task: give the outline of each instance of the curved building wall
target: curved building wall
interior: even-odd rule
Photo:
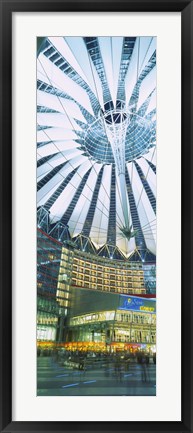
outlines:
[[[122,262],[109,259],[103,258],[77,250],[69,251],[65,246],[62,250],[59,279],[62,281],[63,275],[69,275],[69,270],[71,273],[70,278],[72,287],[79,287],[113,293],[138,294],[145,294],[146,292],[144,285],[144,273],[142,263],[138,262]],[[70,254],[72,257],[70,271],[69,268],[69,260]]]

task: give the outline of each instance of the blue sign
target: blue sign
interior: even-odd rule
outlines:
[[[147,299],[131,296],[120,295],[120,300],[119,309],[131,310],[136,311],[152,313],[155,313],[156,311],[156,302],[155,300]]]

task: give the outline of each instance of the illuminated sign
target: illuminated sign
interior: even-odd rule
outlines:
[[[145,306],[141,306],[140,309],[142,311],[147,311],[154,312],[155,310],[155,308],[153,307]]]
[[[156,312],[156,301],[151,299],[147,299],[133,296],[120,295],[120,298],[119,309],[129,310],[145,312],[154,313]]]

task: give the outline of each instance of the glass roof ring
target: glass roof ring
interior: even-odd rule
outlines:
[[[114,164],[115,162],[112,144],[116,141],[123,144],[125,148],[124,153],[125,162],[129,162],[134,160],[147,153],[152,146],[151,137],[151,132],[153,124],[150,120],[146,119],[127,109],[122,104],[122,107],[99,112],[98,116],[85,130],[84,142],[82,146],[87,155],[87,156],[100,163],[107,164]]]

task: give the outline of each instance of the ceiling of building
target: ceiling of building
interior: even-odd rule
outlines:
[[[97,252],[103,250],[109,245],[117,249],[127,258],[137,250],[156,254],[156,37],[50,37],[44,39],[38,54],[37,65],[37,200],[38,209],[42,207],[48,211],[51,225],[60,222],[68,227],[72,239],[82,236],[94,245]],[[125,236],[123,232],[124,227],[131,231],[131,236]]]

